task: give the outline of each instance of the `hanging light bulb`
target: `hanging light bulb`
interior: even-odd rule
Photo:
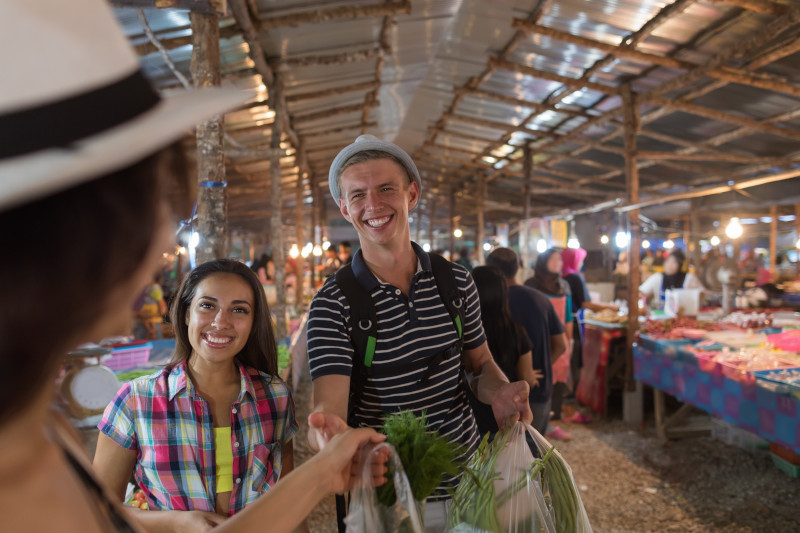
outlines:
[[[313,244],[309,242],[303,247],[303,248],[301,252],[302,258],[306,258],[310,256],[313,250]]]
[[[322,245],[322,249],[324,250],[328,250],[331,246],[331,242],[326,240],[325,240]]]
[[[577,236],[575,229],[575,222],[573,218],[570,222],[570,231],[567,244],[567,247],[571,249],[576,249],[580,248],[580,242]]]
[[[453,233],[454,237],[459,238],[461,238],[463,234],[462,230],[460,228],[456,228]]]
[[[627,247],[629,242],[629,236],[625,231],[619,230],[615,236],[615,243],[617,247],[621,249]]]
[[[673,249],[675,246],[675,244],[673,240],[672,239],[668,239],[668,240],[664,242],[663,247],[668,250]]]
[[[547,242],[543,239],[539,239],[537,242],[536,248],[538,253],[544,253],[547,249]]]
[[[796,243],[796,245],[795,245],[798,250],[800,250],[800,237],[799,237]]]
[[[422,245],[423,251],[428,252],[432,251],[431,250],[431,246],[429,243],[425,243]]]
[[[719,237],[716,235],[715,235],[710,238],[710,244],[715,247],[720,245],[721,241]]]
[[[738,217],[732,217],[725,230],[727,236],[732,239],[737,239],[742,236],[743,232],[743,228],[740,222]]]
[[[646,239],[645,238],[642,242],[642,248],[645,249],[649,249],[651,245],[650,241]]]
[[[608,235],[603,234],[600,238],[600,240],[601,244],[605,245],[609,243],[610,239],[609,239]]]
[[[289,254],[291,258],[295,259],[300,255],[300,251],[298,248],[297,244],[293,244],[290,249]]]
[[[313,254],[315,257],[319,257],[322,256],[323,251],[321,246],[319,245],[315,245],[313,248]]]
[[[487,242],[483,244],[483,250],[487,252],[491,251],[492,247],[491,243]]]

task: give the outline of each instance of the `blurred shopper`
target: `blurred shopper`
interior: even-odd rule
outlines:
[[[562,263],[563,265],[560,249],[551,248],[537,257],[534,270],[534,276],[524,283],[547,295],[554,307],[559,318],[564,326],[566,338],[566,350],[553,365],[553,378],[554,386],[552,398],[552,420],[561,420],[563,398],[573,390],[570,366],[570,362],[572,353],[574,320],[572,312],[572,299],[570,285],[561,277]],[[571,437],[559,427],[555,427],[547,434],[558,440],[567,440]]]
[[[338,251],[339,249],[338,258],[342,266],[350,264],[352,261],[352,252],[351,254],[352,247],[350,241],[343,241],[339,243]]]
[[[497,267],[505,277],[509,295],[509,309],[513,318],[522,325],[532,343],[531,356],[533,368],[541,372],[542,376],[538,387],[531,389],[529,400],[533,416],[533,425],[541,434],[545,435],[550,417],[553,386],[553,363],[565,352],[567,345],[562,324],[552,304],[546,295],[530,287],[521,285],[515,280],[520,266],[518,255],[510,248],[496,248],[486,259],[487,265]]]
[[[468,246],[464,246],[460,248],[458,253],[459,257],[455,262],[459,264],[468,270],[472,270],[474,266],[471,256],[472,256],[472,251]]]

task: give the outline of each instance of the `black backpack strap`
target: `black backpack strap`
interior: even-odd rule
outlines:
[[[459,339],[459,344],[463,343],[463,330],[465,319],[465,309],[466,303],[458,289],[456,279],[452,269],[451,263],[441,256],[437,254],[429,253],[433,273],[439,295],[448,311],[455,326]]]
[[[351,414],[353,406],[357,403],[354,399],[362,392],[370,373],[378,335],[378,325],[377,312],[371,296],[358,282],[353,271],[352,266],[348,264],[337,271],[335,275],[335,281],[347,300],[350,308],[350,321],[351,331],[350,340],[354,350],[350,386],[348,424],[355,427]]]
[[[350,263],[337,270],[333,276],[337,285],[347,300],[350,308],[350,321],[351,331],[350,340],[354,350],[349,393],[347,423],[352,427],[357,427],[354,413],[354,409],[371,373],[371,367],[377,340],[378,326],[376,309],[370,294],[358,283]],[[346,529],[344,519],[347,514],[347,501],[343,495],[336,495],[337,527],[339,533],[345,533]]]

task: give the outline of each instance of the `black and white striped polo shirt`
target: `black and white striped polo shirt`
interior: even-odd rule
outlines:
[[[353,258],[352,266],[358,283],[371,294],[378,315],[378,338],[372,365],[379,377],[368,379],[354,412],[360,427],[381,428],[385,414],[402,410],[412,410],[418,417],[425,409],[429,428],[466,448],[465,459],[471,455],[478,443],[479,435],[474,417],[462,385],[460,370],[460,354],[455,354],[442,361],[423,386],[421,379],[427,368],[386,374],[385,368],[404,367],[416,360],[429,358],[456,343],[458,336],[450,314],[439,296],[429,257],[417,244],[411,243],[419,259],[417,272],[414,276],[408,298],[398,288],[380,281],[367,267],[359,250]],[[308,354],[312,380],[327,375],[351,375],[354,352],[350,339],[349,304],[333,279],[329,279],[312,301],[308,324]],[[474,349],[486,342],[481,321],[478,294],[470,274],[464,267],[451,263],[459,291],[466,304],[463,332],[464,349]],[[449,480],[435,492],[439,498],[446,496],[445,489],[453,485],[454,480]]]

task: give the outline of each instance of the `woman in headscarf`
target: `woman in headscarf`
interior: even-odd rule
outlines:
[[[553,380],[554,386],[552,398],[552,404],[553,420],[561,420],[561,408],[564,396],[572,390],[570,376],[570,362],[573,346],[573,328],[572,297],[570,285],[561,277],[562,263],[562,252],[558,249],[552,248],[538,256],[535,264],[533,277],[525,281],[526,285],[538,290],[548,296],[564,326],[567,343],[567,350],[553,362]],[[548,430],[547,435],[557,440],[568,440],[572,437],[558,426]]]

